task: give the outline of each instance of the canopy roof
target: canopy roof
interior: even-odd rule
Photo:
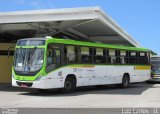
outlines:
[[[12,42],[16,41],[21,38],[37,37],[41,37],[47,35],[49,35],[53,37],[58,37],[67,38],[86,41],[101,42],[109,44],[115,44],[124,45],[128,46],[141,47],[140,45],[115,22],[107,15],[105,14],[103,10],[98,7],[86,7],[84,8],[75,8],[57,9],[39,10],[27,11],[5,12],[1,12],[0,15],[0,38],[1,42]]]

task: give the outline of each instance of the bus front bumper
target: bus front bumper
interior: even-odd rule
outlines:
[[[46,89],[45,86],[45,79],[42,79],[38,81],[25,81],[15,80],[13,77],[12,80],[12,86],[17,87],[30,88],[44,89]]]

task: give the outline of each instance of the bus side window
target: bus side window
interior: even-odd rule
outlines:
[[[96,48],[95,59],[95,63],[105,63],[105,52],[103,48]]]
[[[76,51],[75,46],[66,46],[64,50],[65,60],[66,63],[72,63],[76,61]]]
[[[92,49],[88,47],[81,47],[80,50],[80,61],[83,63],[91,63],[92,61],[92,52],[91,54],[92,50]]]
[[[139,63],[142,64],[149,64],[149,60],[148,53],[142,52],[140,52],[139,55]]]
[[[47,66],[53,64],[53,59],[52,55],[54,55],[52,53],[52,49],[49,45],[48,47],[47,52]]]
[[[47,50],[47,66],[51,64],[52,64],[52,54],[51,50]]]
[[[120,50],[120,64],[126,64],[127,63],[126,59],[126,55],[127,55],[125,50]]]
[[[60,65],[60,50],[54,49],[56,50],[52,50],[54,51],[54,56],[53,54],[54,59],[54,63],[58,65]]]
[[[129,53],[129,63],[132,64],[138,64],[138,52],[132,51],[130,52]]]
[[[61,57],[60,50],[58,46],[55,46],[51,44],[51,45],[48,46],[47,51],[47,59],[46,64],[47,62],[46,66],[47,65],[46,71],[49,72],[56,68],[57,67],[59,67],[61,63]]]
[[[116,54],[114,49],[109,49],[109,51],[110,63],[115,64],[116,62]]]

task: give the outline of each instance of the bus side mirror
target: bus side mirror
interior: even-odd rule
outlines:
[[[11,47],[9,47],[8,50],[8,59],[10,55],[10,49],[15,47],[13,46]]]
[[[10,55],[10,51],[8,49],[8,59]]]
[[[8,47],[8,59],[10,55],[10,51]]]

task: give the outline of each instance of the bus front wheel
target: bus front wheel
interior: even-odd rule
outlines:
[[[64,89],[63,87],[62,92],[68,93],[74,91],[74,90],[76,87],[76,80],[75,79],[71,77],[67,77],[64,83]]]

